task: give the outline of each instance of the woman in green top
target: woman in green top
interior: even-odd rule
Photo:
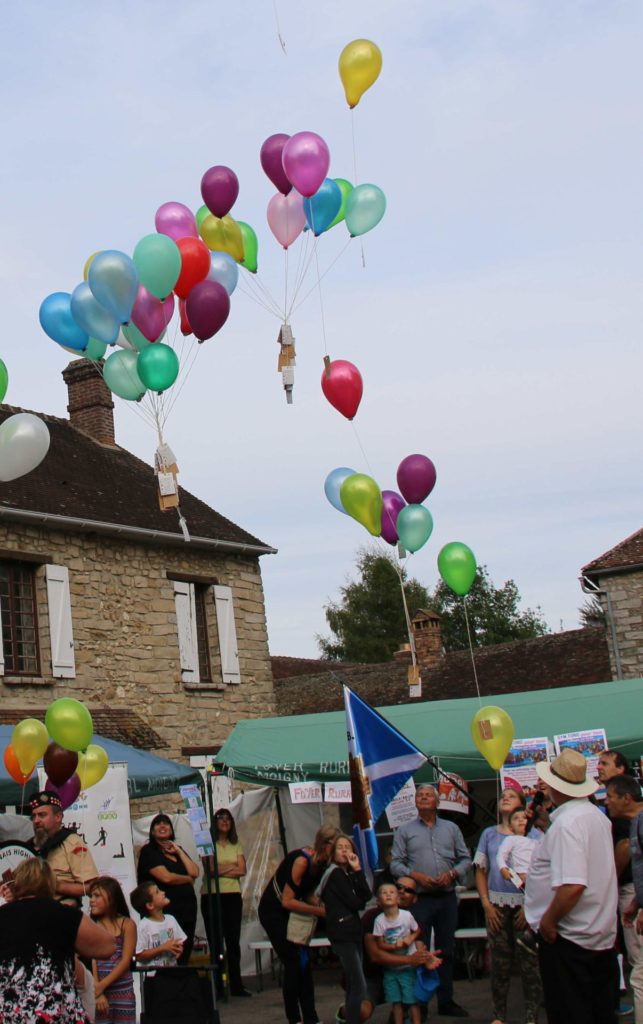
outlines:
[[[212,892],[209,896],[205,887],[201,899],[201,909],[214,962],[220,966],[217,981],[219,995],[224,990],[221,972],[224,950],[227,956],[228,974],[231,995],[248,997],[252,994],[243,986],[240,967],[240,938],[242,915],[242,900],[240,880],[246,873],[246,860],[238,838],[234,819],[229,811],[224,808],[217,811],[214,817],[214,827],[216,847],[216,863],[213,855],[209,857],[212,883]],[[221,918],[217,927],[217,887]]]

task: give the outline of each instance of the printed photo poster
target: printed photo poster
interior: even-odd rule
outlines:
[[[398,792],[394,799],[387,805],[385,813],[390,827],[393,830],[406,822],[414,819],[417,815],[417,811],[415,805],[415,794],[416,788],[413,778],[410,778]]]
[[[526,797],[534,796],[539,786],[539,778],[536,771],[536,764],[550,760],[550,745],[547,737],[535,737],[537,738],[514,739],[504,764],[501,770],[501,787],[515,789],[524,793]]]
[[[598,760],[602,751],[608,748],[606,732],[603,728],[589,730],[554,735],[554,743],[557,756],[564,747],[575,749],[587,759],[587,773],[589,777],[597,779],[598,771]],[[605,795],[605,789],[601,788],[595,795],[598,799],[603,799]]]
[[[199,856],[203,857],[211,855],[214,851],[213,839],[208,824],[206,810],[204,805],[201,791],[199,785],[191,784],[179,787],[180,794],[183,800],[186,810],[186,814]]]
[[[86,790],[81,790],[77,801],[64,811],[63,824],[77,833],[86,844],[95,862],[99,875],[105,875],[115,878],[120,884],[127,899],[136,884],[136,871],[132,838],[128,786],[128,771],[126,763],[110,763],[104,777],[98,783]],[[39,769],[40,784],[43,788],[47,777],[43,769]]]
[[[468,783],[458,775],[454,773],[448,773],[440,777],[437,787],[440,801],[439,810],[465,814],[469,813]]]

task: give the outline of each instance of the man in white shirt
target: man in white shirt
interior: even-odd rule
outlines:
[[[615,948],[617,899],[618,895],[610,822],[587,798],[599,788],[595,781],[587,778],[585,758],[574,749],[564,748],[551,764],[539,763],[536,770],[547,786],[556,809],[551,816],[552,824],[533,856],[526,886],[525,913],[528,924],[538,935],[539,961],[549,1024],[612,1024],[617,1020],[614,994],[618,970]]]

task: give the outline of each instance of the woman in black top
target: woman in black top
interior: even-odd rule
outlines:
[[[199,874],[199,868],[184,850],[176,844],[171,818],[164,814],[157,814],[150,824],[149,841],[141,850],[138,864],[137,877],[138,883],[153,881],[163,890],[170,902],[166,911],[173,915],[187,936],[178,964],[184,964],[188,962],[193,946],[197,915],[197,902],[194,890],[194,883]]]
[[[344,971],[346,992],[344,1005],[346,1024],[360,1024],[362,1003],[368,999],[367,990],[362,963],[363,935],[359,911],[363,910],[372,894],[363,872],[353,840],[346,835],[339,835],[332,846],[331,865],[327,870],[317,890],[326,908],[326,930],[333,950],[341,962]]]
[[[312,894],[330,857],[330,851],[339,829],[327,826],[317,832],[313,846],[295,850],[287,854],[266,887],[260,901],[258,911],[259,919],[283,967],[282,991],[286,1016],[289,1024],[317,1024],[318,1016],[315,1008],[313,979],[307,947],[289,942],[286,936],[289,912],[293,911],[322,918],[326,913],[318,901],[311,903],[306,901]]]

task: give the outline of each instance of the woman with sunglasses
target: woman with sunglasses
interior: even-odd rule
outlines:
[[[217,857],[209,856],[210,879],[211,893],[207,893],[207,882],[204,883],[201,899],[201,908],[213,961],[222,966],[224,949],[226,953],[230,991],[231,996],[248,997],[252,994],[243,986],[240,965],[241,959],[240,938],[243,907],[240,880],[246,873],[246,862],[242,847],[239,841],[233,816],[227,809],[221,808],[214,814],[214,831]],[[223,982],[220,972],[217,976],[217,991],[223,994]],[[220,917],[216,908],[220,908]]]

